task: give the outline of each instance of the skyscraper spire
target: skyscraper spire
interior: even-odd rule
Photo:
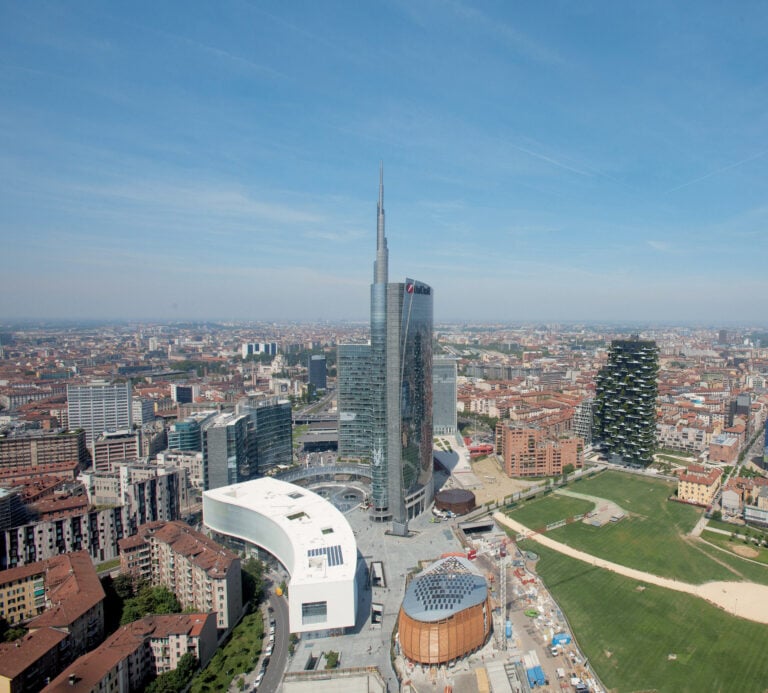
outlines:
[[[374,265],[374,284],[386,284],[388,281],[388,252],[385,231],[385,215],[383,203],[383,162],[380,162],[380,172],[379,195],[377,207],[377,240],[376,259]]]

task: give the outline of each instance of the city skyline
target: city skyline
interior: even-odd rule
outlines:
[[[3,206],[0,319],[365,320],[370,277],[372,184],[381,159],[387,170],[391,278],[418,275],[435,289],[435,321],[758,323],[768,308],[768,283],[760,261],[768,251],[763,197],[768,170],[768,146],[763,136],[768,103],[761,79],[766,53],[762,38],[768,8],[747,2],[736,13],[714,3],[532,7],[393,1],[352,8],[339,4],[296,7],[242,2],[214,8],[173,3],[158,8],[34,2],[4,8],[0,31],[0,71],[5,97],[0,104],[0,202]]]

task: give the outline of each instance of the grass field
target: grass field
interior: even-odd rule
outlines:
[[[588,513],[595,505],[588,501],[552,493],[545,496],[526,501],[517,506],[511,514],[515,519],[531,528],[537,528],[544,527],[548,524],[571,517],[575,515]]]
[[[674,491],[674,483],[616,472],[606,472],[578,484],[574,489],[578,492],[612,500],[629,514],[624,520],[598,528],[582,523],[574,523],[548,533],[553,539],[608,560],[662,576],[674,578],[695,584],[716,580],[748,580],[768,584],[768,570],[724,553],[700,540],[687,536],[702,514],[701,509],[667,500]],[[562,518],[563,498],[552,494],[510,511],[510,516],[529,526],[539,526]]]
[[[731,539],[731,537],[717,533],[705,531],[702,535],[703,540],[735,555],[746,556],[752,560],[763,564],[768,565],[768,549],[761,547],[756,547],[750,540],[746,543],[741,539]]]
[[[541,554],[537,570],[568,618],[579,644],[595,671],[607,687],[620,693],[628,691],[654,691],[674,693],[693,691],[746,693],[764,691],[768,680],[768,659],[763,655],[768,627],[734,617],[700,599],[649,585],[641,586],[636,581],[584,564],[529,541],[522,546]]]
[[[233,631],[231,636],[225,645],[218,650],[205,669],[196,676],[191,685],[190,693],[209,693],[226,691],[231,681],[236,677],[253,669],[255,666],[262,648],[263,632],[263,621],[261,612],[257,611],[246,615]]]

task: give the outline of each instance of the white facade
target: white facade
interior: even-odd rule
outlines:
[[[357,548],[353,531],[342,513],[320,496],[305,488],[271,478],[266,477],[203,492],[203,523],[214,532],[234,537],[259,546],[277,558],[290,573],[288,593],[290,631],[295,633],[342,629],[354,626],[356,620],[357,592],[356,580]]]

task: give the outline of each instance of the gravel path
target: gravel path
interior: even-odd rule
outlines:
[[[702,598],[736,616],[760,623],[768,623],[768,586],[750,582],[713,582],[697,585],[659,576],[608,561],[578,550],[556,541],[542,534],[538,534],[520,523],[498,512],[493,515],[497,522],[547,547],[584,562],[642,582],[693,595]]]

